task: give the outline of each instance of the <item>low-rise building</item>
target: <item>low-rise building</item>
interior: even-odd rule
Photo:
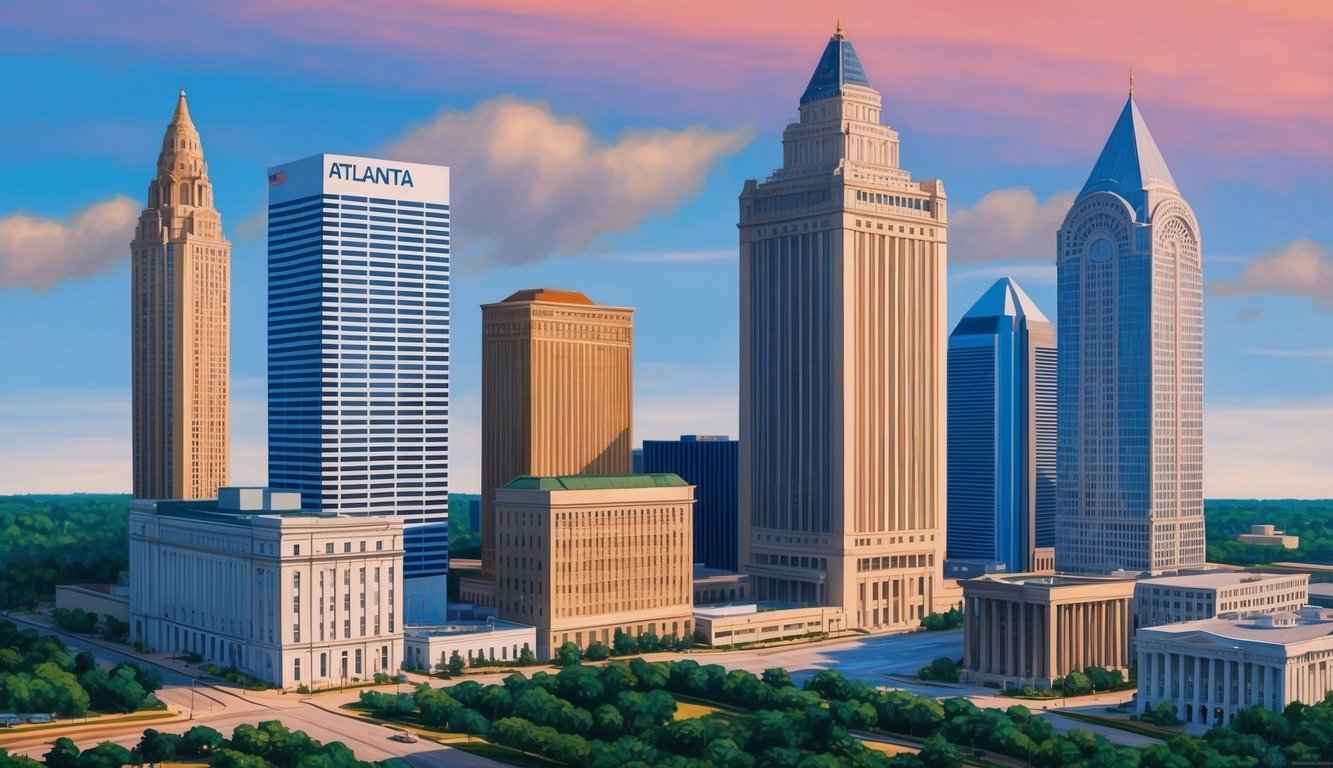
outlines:
[[[78,609],[98,616],[101,623],[107,615],[128,624],[129,618],[129,587],[124,585],[101,583],[58,585],[55,590],[55,604],[57,609],[73,610]]]
[[[198,654],[207,662],[236,669],[279,687],[314,686],[368,679],[377,672],[397,672],[402,659],[402,520],[392,516],[351,516],[300,508],[300,493],[258,488],[222,488],[218,500],[132,501],[129,508],[131,638],[160,651]]]
[[[547,658],[566,641],[583,648],[595,641],[611,645],[617,630],[634,637],[646,633],[687,638],[693,634],[693,487],[674,474],[576,475],[553,477],[521,476],[495,491],[496,599],[498,618],[536,626],[537,656]]]
[[[693,603],[697,605],[726,602],[742,602],[750,600],[750,575],[721,569],[709,567],[701,563],[695,563],[693,567]]]
[[[1325,608],[1333,608],[1333,584],[1326,583],[1309,584],[1309,603],[1315,605]]]
[[[1295,549],[1299,547],[1299,536],[1287,535],[1281,530],[1276,530],[1274,525],[1252,525],[1250,534],[1240,534],[1237,538],[1241,543],[1262,545],[1279,546],[1288,549]]]
[[[1095,666],[1128,674],[1133,606],[1134,580],[1103,577],[1029,574],[993,574],[963,581],[964,641],[963,678],[970,682],[1005,687],[1027,685],[1042,688],[1073,671]]]
[[[1333,612],[1309,605],[1299,612],[1263,613],[1241,618],[1218,618],[1139,629],[1136,638],[1139,691],[1137,701],[1138,710],[1145,713],[1164,701],[1175,703],[1178,716],[1196,733],[1217,725],[1229,724],[1237,712],[1257,704],[1278,713],[1290,702],[1319,703],[1333,687]]]
[[[483,658],[492,661],[516,661],[524,648],[535,654],[536,642],[536,629],[531,626],[489,618],[484,620],[461,620],[438,626],[407,628],[404,637],[404,656],[407,666],[413,669],[435,670],[440,664],[446,664],[456,650],[462,659],[470,663],[474,658]]]
[[[817,633],[834,633],[846,628],[845,611],[837,606],[798,606],[778,601],[748,602],[695,606],[696,640],[715,647],[782,639]]]
[[[1138,581],[1135,590],[1135,629],[1181,622],[1200,620],[1231,613],[1244,615],[1298,610],[1308,602],[1308,574],[1253,573],[1241,571],[1215,571],[1217,572],[1151,578]]]

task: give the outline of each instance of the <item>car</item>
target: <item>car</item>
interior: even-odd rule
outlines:
[[[22,720],[16,714],[10,713],[0,713],[0,726],[7,727],[11,727],[22,723]]]
[[[395,734],[391,737],[392,740],[404,743],[418,743],[418,737],[409,731],[403,731]]]
[[[33,714],[27,717],[27,722],[31,724],[42,724],[55,722],[52,716],[48,714]]]

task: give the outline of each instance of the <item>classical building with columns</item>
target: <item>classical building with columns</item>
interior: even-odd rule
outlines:
[[[1230,723],[1237,712],[1256,704],[1277,712],[1295,700],[1312,705],[1322,700],[1333,684],[1333,611],[1307,605],[1298,612],[1256,614],[1245,618],[1221,618],[1167,625],[1140,630],[1136,636],[1139,689],[1138,709],[1145,713],[1164,701],[1173,702],[1189,731],[1199,733],[1213,726]]]
[[[964,610],[964,680],[979,684],[993,683],[1003,687],[1029,685],[1043,689],[1070,672],[1096,666],[1128,674],[1135,581],[1128,579],[1028,574],[993,574],[962,581]]]

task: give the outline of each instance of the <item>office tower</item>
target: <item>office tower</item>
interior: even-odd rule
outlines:
[[[261,488],[223,487],[212,500],[135,500],[129,506],[130,615],[132,639],[160,652],[197,653],[206,663],[235,668],[279,687],[341,684],[383,673],[397,674],[402,657],[403,627],[401,622],[402,520],[392,515],[359,516],[326,514],[323,510],[302,510],[300,493]]]
[[[149,184],[147,206],[140,216],[131,245],[131,293],[133,494],[137,498],[198,499],[216,497],[217,489],[229,481],[229,328],[230,242],[223,236],[220,216],[213,204],[213,192],[198,133],[190,117],[183,89],[163,139],[155,179]]]
[[[692,637],[692,527],[693,487],[673,474],[583,475],[556,477],[519,476],[495,491],[497,605],[499,618],[536,626],[536,656],[548,659],[561,644],[571,641],[583,649],[595,641],[612,646],[617,631],[636,637],[647,632],[662,637]]]
[[[1134,100],[1132,91],[1089,177],[1058,232],[1058,495],[1056,561],[1058,571],[1100,574],[1121,569],[1156,574],[1205,562],[1202,486],[1202,288],[1199,224],[1181,194]]]
[[[632,308],[598,306],[580,292],[547,289],[529,289],[516,292],[501,302],[482,306],[482,550],[483,580],[495,575],[494,491],[520,475],[621,474],[630,472],[632,413]]]
[[[799,121],[788,126],[783,135],[783,165],[764,183],[748,180],[740,197],[741,329],[740,391],[741,567],[752,575],[756,597],[844,607],[849,626],[868,629],[910,628],[931,611],[945,544],[945,305],[946,203],[941,181],[915,181],[899,165],[899,135],[880,121],[881,98],[868,81],[855,52],[839,27],[825,50],[799,104]]]
[[[643,444],[643,471],[649,473],[674,473],[695,487],[696,502],[693,517],[694,539],[694,563],[734,572],[737,568],[739,522],[738,505],[738,477],[739,443],[719,435],[682,435],[678,441],[645,440]]]
[[[1041,570],[1036,550],[1054,547],[1056,460],[1056,352],[1054,327],[1014,281],[1005,277],[994,284],[963,316],[948,340],[948,492],[947,545],[949,559],[1000,561],[1008,572]]]
[[[376,158],[321,154],[269,169],[269,343],[269,483],[301,492],[305,506],[346,514],[394,514],[404,525],[404,593],[408,624],[436,624],[445,618],[448,554],[449,292],[450,219],[448,168]]]

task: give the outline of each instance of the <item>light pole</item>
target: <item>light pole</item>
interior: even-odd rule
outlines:
[[[189,717],[190,721],[194,719],[194,707],[195,685],[197,681],[197,678],[192,678],[191,683],[190,713]]]

